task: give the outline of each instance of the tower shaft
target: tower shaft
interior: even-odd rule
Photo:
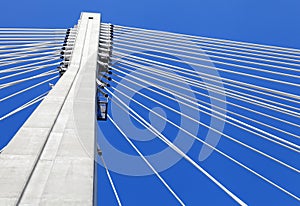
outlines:
[[[42,205],[47,204],[62,205],[66,204],[73,205],[96,205],[96,170],[94,158],[95,153],[96,131],[96,76],[98,48],[100,25],[100,14],[88,13],[82,13],[77,26],[77,33],[74,44],[67,71],[63,75],[41,104],[37,108],[20,129],[4,151],[0,155],[0,205]]]

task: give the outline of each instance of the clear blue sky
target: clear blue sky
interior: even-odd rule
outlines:
[[[195,0],[176,1],[148,0],[38,0],[10,0],[1,2],[0,11],[0,27],[30,27],[65,28],[74,26],[82,11],[102,13],[102,22],[110,22],[114,24],[197,35],[281,46],[288,47],[300,48],[300,2],[296,0]],[[247,202],[258,205],[297,205],[295,201],[272,187],[260,181],[255,177],[227,161],[219,161],[220,156],[212,155],[209,160],[201,165],[227,185]],[[179,164],[164,172],[163,174],[182,197],[188,205],[230,205],[235,204],[232,200],[206,178],[182,160]],[[112,173],[124,204],[129,206],[140,205],[176,205],[176,202],[154,176],[142,177],[130,177]],[[103,205],[116,205],[115,201],[104,172],[100,169],[99,176],[99,202]],[[300,177],[287,172],[283,178],[287,180],[283,183],[288,185],[293,182],[291,190],[299,195]],[[265,164],[265,172],[272,177],[272,171],[268,170],[270,164],[263,162],[256,162],[253,158],[253,164]],[[226,148],[227,142],[221,142],[220,148]],[[293,161],[299,161],[299,157]],[[281,168],[271,167],[277,170]]]

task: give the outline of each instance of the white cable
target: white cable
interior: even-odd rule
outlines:
[[[157,66],[161,68],[172,68],[178,71],[179,72],[188,72],[184,74],[186,74],[195,73],[193,74],[200,75],[204,80],[204,78],[209,79],[207,80],[214,81],[211,79],[216,79],[224,82],[222,83],[224,84],[235,87],[234,84],[245,86],[246,87],[242,88],[247,90],[247,87],[254,88],[254,89],[263,91],[283,96],[286,96],[284,97],[276,96],[272,96],[274,97],[288,101],[291,101],[295,103],[299,104],[299,101],[297,101],[290,99],[284,98],[286,97],[295,98],[293,99],[298,99],[300,98],[296,95],[276,90],[251,84],[244,82],[234,80],[217,76],[209,74],[207,74],[204,72],[200,72],[188,69],[170,64],[167,64],[162,62],[154,61],[150,59],[143,58],[131,55],[130,58],[139,59],[139,61],[155,63],[155,66]],[[116,59],[117,62],[122,60],[121,57],[126,57],[126,53],[113,51],[113,53],[116,53],[120,58]],[[210,78],[205,78],[207,77],[209,77]],[[114,59],[114,57],[111,58]],[[267,95],[266,92],[265,95]]]
[[[227,73],[238,74],[238,75],[250,77],[267,81],[290,85],[291,86],[300,87],[300,85],[296,83],[289,82],[260,76],[236,71],[225,69],[218,67],[209,66],[198,63],[194,63],[190,61],[185,61],[171,58],[163,56],[159,56],[159,58],[176,62],[188,64],[196,66],[201,66],[210,69],[218,69],[218,71],[226,72]],[[173,52],[167,52],[163,51],[164,54],[176,56],[184,58],[187,58],[200,61],[216,62],[212,60],[208,60],[204,58],[193,57],[185,55],[172,53]],[[116,43],[116,44],[131,48],[145,50],[145,48],[144,48],[137,46],[128,45],[124,44]],[[229,63],[219,62],[218,62],[228,66],[241,67],[245,67],[243,66]],[[147,49],[149,51],[161,53],[161,51],[156,49]],[[117,49],[125,50],[124,48],[120,47],[113,47]],[[285,76],[289,76],[290,77],[291,76],[287,74],[281,75]],[[151,56],[149,55],[151,54],[146,53],[143,54]],[[295,77],[300,78],[299,75]],[[152,56],[156,56],[158,55],[154,55]],[[295,76],[294,74],[293,77]]]
[[[265,45],[259,44],[255,44],[251,43],[234,41],[221,39],[211,38],[206,37],[196,36],[167,32],[151,30],[136,28],[114,25],[114,28],[124,28],[130,31],[137,31],[146,33],[151,34],[165,34],[174,37],[178,37],[187,38],[200,41],[213,42],[220,44],[230,45],[239,46],[237,47],[251,48],[260,49],[269,51],[280,52],[284,52],[292,54],[300,54],[300,50],[298,49],[290,48],[286,48],[282,47]]]
[[[265,153],[255,148],[232,137],[228,135],[223,133],[223,132],[209,126],[199,121],[194,121],[195,122],[210,130],[223,136],[232,141],[257,153],[267,158],[276,162],[281,165],[298,173],[300,173],[300,170],[282,161],[277,159],[272,156]],[[116,91],[126,97],[129,98],[129,96],[120,91],[116,89],[113,89]],[[181,115],[192,120],[193,122],[192,118],[191,118],[187,115],[182,113],[178,113]],[[146,109],[147,108],[146,106],[142,106],[143,105],[139,103],[134,99],[130,99],[135,102]],[[170,121],[165,118],[161,116],[161,118],[163,118],[171,124],[172,124]],[[173,109],[169,107],[167,108],[175,112],[176,110]],[[108,91],[106,88],[104,89],[107,91]],[[116,96],[115,94],[114,98]],[[159,101],[155,102],[158,103],[158,102]]]
[[[4,33],[0,32],[0,39],[4,38],[12,38],[10,37],[16,38],[14,37],[23,38],[21,37],[28,38],[65,38],[66,36],[66,32],[62,33],[39,33],[41,34],[35,33],[14,33],[6,32]]]
[[[151,38],[167,38],[172,39],[174,43],[179,42],[179,43],[184,42],[191,42],[195,45],[190,45],[191,47],[198,48],[198,49],[204,46],[209,46],[209,48],[214,49],[224,48],[231,52],[239,53],[243,52],[244,53],[248,53],[249,55],[266,57],[275,59],[299,62],[299,60],[300,56],[288,54],[264,51],[260,50],[250,49],[239,47],[227,45],[216,43],[210,43],[210,41],[202,41],[196,40],[192,38],[186,38],[182,36],[176,37],[162,34],[156,35],[145,33],[120,32],[119,30],[118,32],[114,32],[114,36],[115,38],[121,36],[131,36],[131,38],[138,38],[143,36],[147,36]]]
[[[195,136],[189,132],[170,121],[164,117],[155,112],[148,108],[149,111],[155,114],[164,120],[167,121],[178,128],[186,133],[190,136],[194,138],[212,149],[216,151],[220,154],[237,164],[245,169],[249,171],[253,174],[259,177],[273,186],[292,197],[299,201],[300,199],[300,198],[288,191],[281,187],[265,177],[253,170],[246,166],[230,156],[216,148],[207,143],[201,139]],[[127,110],[127,114],[128,114],[144,126],[146,124],[143,124],[134,116],[129,112]],[[118,98],[117,99],[118,101],[124,105],[125,105],[128,110],[132,111],[132,109],[131,109]],[[142,104],[140,103],[139,105],[145,108],[147,108]],[[115,97],[117,96],[112,93],[110,94]],[[139,116],[140,119],[144,119],[143,118]],[[152,127],[147,121],[145,122],[147,123]],[[122,110],[126,112],[124,109]],[[149,125],[148,127],[145,127],[148,129]],[[158,134],[152,133],[156,135]],[[110,90],[105,89],[108,91]],[[133,100],[135,99],[130,99]]]
[[[260,129],[243,122],[219,112],[214,110],[210,108],[206,108],[201,105],[198,104],[199,107],[204,108],[210,111],[211,112],[207,112],[203,110],[193,107],[189,104],[176,100],[179,102],[197,111],[216,118],[232,125],[238,128],[246,131],[256,135],[260,137],[276,144],[282,146],[295,152],[300,153],[300,146],[291,142],[288,141],[270,133],[264,131]],[[179,112],[168,106],[163,104],[160,102],[154,99],[139,92],[136,93],[146,98],[180,115],[182,115],[188,119],[189,119],[198,124],[202,124],[199,121]],[[257,131],[255,132],[227,120],[225,119],[228,119],[242,125]],[[176,101],[175,99],[159,92],[154,92],[174,101]],[[134,90],[127,86],[119,82],[119,83],[113,80],[116,83],[134,92]],[[144,80],[140,80],[148,84],[156,87],[156,84],[152,84],[149,82]],[[268,136],[272,137],[273,139],[269,138],[258,133],[257,132],[261,133]],[[156,91],[149,88],[148,89],[153,92]],[[171,94],[175,96],[176,96],[176,94],[172,93]],[[219,116],[224,116],[223,118],[219,117]],[[214,114],[214,113],[218,114],[218,116]],[[285,144],[281,143],[283,142],[287,144]],[[163,89],[163,91],[167,91],[165,90]],[[133,83],[135,82],[130,81]],[[135,84],[137,85],[136,81]]]
[[[35,48],[30,48],[29,50],[20,52],[12,53],[0,54],[1,61],[0,62],[0,63],[5,62],[9,62],[10,60],[14,60],[22,58],[25,58],[33,56],[37,56],[47,54],[52,54],[55,51],[61,51],[61,46],[59,47],[51,47],[53,48],[48,47],[33,49]],[[46,51],[47,52],[42,52],[42,51]],[[7,58],[2,58],[5,57]],[[51,50],[51,53],[50,52]]]
[[[30,80],[43,77],[55,74],[57,74],[58,70],[57,72],[57,69],[54,69],[31,77],[20,79],[22,80],[18,80],[11,82],[3,84],[0,84],[0,90],[8,87],[13,86],[20,83]]]
[[[44,63],[49,62],[60,60],[60,58],[59,57],[49,56],[47,57],[50,57],[45,60],[33,63],[29,63],[28,65],[28,63],[21,66],[13,67],[1,70],[0,68],[0,74],[5,73],[14,72],[22,70],[23,72],[23,70],[27,70],[31,68],[36,65],[40,65]]]
[[[245,102],[262,107],[273,110],[277,112],[279,111],[284,114],[285,114],[299,118],[300,114],[299,113],[276,106],[265,103],[266,102],[267,102],[274,104],[279,104],[280,106],[291,107],[294,109],[298,110],[298,108],[296,108],[266,99],[261,98],[250,94],[244,93],[238,91],[208,83],[205,83],[201,81],[197,81],[194,79],[188,78],[183,76],[182,75],[179,80],[179,81],[183,81],[184,80],[193,86],[197,88],[206,89],[214,92],[223,94],[224,93],[229,97]],[[144,72],[153,73],[153,71],[155,71],[157,75],[158,74],[166,75],[167,78],[172,79],[177,79],[180,77],[175,76],[168,72],[166,72],[152,68],[149,69],[149,68],[143,65],[130,62],[126,61],[127,60],[122,60],[121,64],[129,66],[136,66],[144,69]],[[265,101],[265,102],[263,102],[255,100],[255,98],[260,100]],[[244,97],[247,96],[251,98]]]
[[[1,121],[15,114],[20,111],[21,111],[34,104],[38,102],[43,100],[45,97],[45,93],[41,95],[40,95],[32,100],[31,100],[28,102],[22,105],[16,109],[1,117],[0,116],[0,121]],[[48,93],[47,91],[46,93]]]
[[[0,28],[0,31],[66,31],[66,29],[62,29],[46,28]]]
[[[47,59],[55,57],[59,57],[62,55],[58,54],[55,54],[57,52],[53,52],[55,53],[51,55],[39,57],[21,60],[16,61],[18,62],[13,61],[7,62],[9,63],[1,64],[0,63],[0,67],[3,66],[5,66],[17,64],[25,62],[29,62],[34,61]]]
[[[119,206],[122,206],[119,196],[115,187],[114,183],[112,179],[109,171],[102,155],[99,155],[102,162],[105,168],[107,176],[108,176],[109,181],[112,188],[117,201]]]
[[[145,123],[148,127],[156,133],[157,137],[161,139],[164,142],[171,148],[180,155],[193,165],[196,168],[206,176],[213,182],[221,189],[226,193],[234,200],[239,204],[244,206],[248,205],[245,203],[239,198],[235,195],[217,180],[214,177],[201,167],[193,160],[165,137],[164,135],[160,133],[151,125],[146,121],[139,115],[125,104],[121,100],[108,90],[105,88],[106,92],[107,91],[113,96],[122,104],[129,110]]]
[[[186,205],[183,202],[173,190],[160,175],[156,170],[146,158],[139,150],[134,144],[123,131],[115,122],[110,116],[109,114],[108,117],[108,118],[118,130],[128,142],[134,149],[144,161],[154,173],[164,185],[171,193],[177,200],[181,205]],[[147,127],[146,128],[147,130]]]
[[[213,116],[214,112],[225,118],[229,117],[228,116],[227,114],[231,114],[247,120],[261,125],[285,134],[297,138],[299,138],[299,136],[294,134],[278,128],[253,119],[247,117],[223,108],[216,105],[213,106],[214,110],[212,109],[210,104],[202,100],[198,99],[192,99],[188,96],[184,94],[165,88],[162,87],[157,84],[140,79],[140,81],[137,77],[136,80],[142,82],[140,83],[145,83],[149,85],[150,86],[154,86],[159,89],[164,90],[181,99],[184,101],[190,103],[188,104],[187,104],[181,101],[177,100],[158,91],[152,89],[148,87],[145,88],[150,91],[161,95],[166,97],[170,99],[186,105],[187,106],[194,109],[198,109],[197,107],[200,107],[205,109],[211,111],[211,114],[208,114]],[[128,81],[134,84],[139,86],[143,86],[135,81],[129,80],[131,79],[126,79],[126,81]],[[216,111],[216,109],[221,111],[226,112],[226,114]],[[111,80],[117,84],[121,84],[122,83],[118,83],[114,80]],[[121,78],[118,74],[112,74],[114,75]],[[195,106],[195,107],[191,106],[190,104],[196,105]]]
[[[233,90],[229,94],[226,90],[230,91],[230,89],[216,86],[208,83],[198,82],[191,84],[193,82],[190,80],[188,80],[189,84],[190,84],[195,87],[198,88],[211,91],[222,95],[226,94],[229,97],[245,102],[260,106],[266,108],[270,110],[273,110],[277,112],[279,111],[283,114],[284,114],[292,116],[299,118],[299,113],[274,106],[275,105],[267,105],[263,102],[259,103],[258,104],[256,100],[252,100],[243,96],[246,94],[241,93],[238,95],[232,93],[240,93]],[[173,75],[170,76],[168,73],[160,71],[157,70],[152,68],[150,69],[142,65],[135,64],[134,67],[136,67],[144,69],[143,72],[153,74],[153,71],[156,71],[156,73],[163,74],[167,78],[172,80],[177,79],[180,81],[185,79],[184,77],[180,77],[180,78]],[[201,92],[194,91],[196,93],[201,95]],[[123,66],[121,68],[126,70]],[[216,90],[215,86],[216,87],[218,88]],[[156,74],[154,73],[154,75],[158,75]]]
[[[282,119],[272,116],[269,115],[258,111],[254,110],[251,109],[240,105],[225,101],[221,99],[211,96],[195,91],[193,91],[197,94],[222,102],[239,108],[255,113],[278,121],[294,126],[298,128],[300,128],[300,126],[299,125]],[[141,74],[139,75],[145,76],[149,78],[153,79],[157,81],[163,82],[165,83],[181,89],[186,90],[188,90],[184,87],[182,87],[176,84],[174,84],[170,82],[166,82],[161,80],[161,79],[153,77],[148,75]],[[125,73],[121,71],[114,67],[111,68],[115,70],[113,71],[117,71],[126,75],[129,75],[133,77],[134,78],[133,76],[127,73]],[[196,99],[195,101],[197,101]]]
[[[131,55],[124,58],[131,59],[132,59],[137,62],[144,63],[166,70],[198,78],[201,77],[201,79],[206,79],[210,81],[218,83],[222,82],[222,84],[241,89],[261,94],[268,96],[277,98],[282,100],[289,101],[294,103],[299,104],[299,101],[297,101],[283,97],[275,95],[270,93],[274,93],[276,94],[277,92],[271,89],[266,89],[266,88],[245,83],[242,83],[238,81],[232,80],[228,80],[228,79],[217,76],[199,72],[181,67],[160,62],[151,60],[152,59],[139,58],[141,57]],[[126,55],[122,53],[122,54],[116,56],[120,58],[111,57],[111,58],[116,60],[118,62],[124,61],[121,59],[122,55]],[[293,108],[288,105],[286,105],[287,107],[291,108]],[[263,91],[267,91],[268,93],[267,93]],[[243,86],[238,86],[238,85],[242,85]],[[255,88],[256,89],[251,89],[251,88]],[[298,109],[295,110],[300,110],[300,108]],[[293,109],[295,109],[294,106]]]
[[[263,61],[281,64],[284,64],[292,66],[300,66],[297,64],[285,62],[284,61],[300,62],[300,60],[282,57],[266,55],[262,54],[258,54],[251,52],[235,50],[231,47],[206,43],[198,43],[194,45],[194,42],[187,39],[179,40],[176,38],[168,37],[157,35],[153,36],[153,35],[149,36],[148,34],[144,35],[142,35],[126,34],[122,33],[122,34],[117,36],[117,38],[121,37],[125,39],[138,41],[139,40],[148,40],[151,42],[168,43],[172,43],[168,45],[174,47],[179,47],[190,50],[195,51],[204,50],[207,52],[212,52],[211,50],[217,51],[220,52],[227,52],[222,54],[227,55],[235,55],[229,53],[234,53],[238,54],[237,56],[254,60]],[[271,60],[272,59],[282,60],[281,61]],[[188,48],[186,45],[189,44]],[[252,56],[257,56],[255,57],[250,57]],[[116,39],[115,37],[114,40]],[[264,58],[259,58],[262,57]]]
[[[37,41],[39,40],[32,41],[26,40],[28,41],[0,41],[0,47],[8,47],[12,46],[16,47],[14,46],[19,46],[21,47],[22,45],[33,44],[37,43],[50,42],[54,42],[63,43],[64,41],[64,39],[60,39],[62,40],[48,41]]]
[[[26,44],[21,44],[6,46],[0,46],[0,52],[5,52],[7,51],[14,52],[26,50],[34,46],[49,46],[62,45],[62,42],[58,41],[56,42],[41,42]]]
[[[3,35],[10,35],[8,36],[17,35],[23,35],[21,36],[26,35],[66,35],[67,30],[63,31],[43,31],[45,32],[41,31],[0,31],[0,34]]]
[[[203,56],[208,56],[212,58],[220,59],[224,60],[228,60],[242,63],[251,64],[267,67],[269,67],[286,70],[299,72],[299,69],[295,69],[287,67],[257,62],[255,62],[247,60],[237,59],[238,58],[245,58],[252,59],[260,61],[269,61],[278,64],[286,64],[299,67],[300,65],[296,64],[281,62],[270,60],[263,59],[244,56],[213,51],[208,51],[206,50],[207,54],[199,53],[199,49],[197,50],[192,50],[191,47],[183,46],[177,46],[172,43],[174,42],[161,43],[157,43],[154,38],[150,38],[146,40],[140,41],[135,38],[130,38],[118,37],[120,38],[115,38],[114,37],[113,42],[122,42],[128,44],[142,45],[145,46],[154,48],[158,48],[163,50],[167,50],[189,54]],[[268,72],[268,70],[264,70],[264,69],[259,70],[258,68],[244,66],[240,68],[245,68],[264,72]],[[236,58],[231,58],[227,57],[219,56],[208,54],[207,53],[211,53],[213,54],[231,56]],[[224,62],[217,61],[213,60],[211,60],[211,62],[220,64],[224,64]],[[173,49],[169,47],[177,48],[178,49]]]
[[[55,79],[60,77],[58,76],[54,76],[56,77],[53,77],[41,82],[29,87],[27,87],[24,89],[14,93],[8,96],[4,97],[0,99],[0,102],[2,102],[15,96],[22,93],[41,85],[45,83]]]
[[[30,72],[39,70],[49,67],[57,65],[56,61],[55,63],[49,64],[44,65],[40,66],[33,67],[32,69],[28,69],[24,71],[14,73],[14,74],[4,76],[0,77],[0,81],[1,80],[17,76]]]

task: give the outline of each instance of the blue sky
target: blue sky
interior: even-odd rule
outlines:
[[[299,12],[300,2],[296,0],[267,0],[263,1],[255,0],[250,1],[232,0],[188,0],[182,1],[138,0],[42,0],[11,0],[2,2],[0,8],[0,27],[30,27],[65,28],[74,26],[82,11],[101,12],[103,22],[136,27],[212,37],[287,47],[300,48],[300,16]],[[200,164],[219,179],[246,202],[258,205],[296,205],[297,202],[268,185],[247,172],[214,153],[208,160]],[[234,203],[229,197],[185,161],[180,161],[179,163],[162,174],[189,205],[233,205]],[[131,177],[118,174],[111,172],[124,205],[176,205],[176,201],[172,197],[154,176],[140,177]],[[222,149],[230,148],[233,154],[242,153],[248,164],[262,166],[264,173],[276,180],[278,174],[268,168],[278,171],[283,169],[270,162],[258,159],[250,153],[232,145],[226,141],[221,141],[219,145]],[[104,205],[116,205],[115,200],[104,171],[99,167],[99,204]],[[288,171],[282,173],[283,184],[290,186],[291,190],[299,195],[300,176]],[[284,151],[278,150],[282,154],[290,157],[290,162],[299,164],[299,157]],[[24,119],[33,109],[29,109],[19,117]],[[197,154],[197,144],[190,154]],[[230,126],[225,129],[230,130]]]

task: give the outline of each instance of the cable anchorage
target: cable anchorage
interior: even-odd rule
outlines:
[[[112,43],[114,26],[111,24],[109,24],[108,29],[106,28],[100,30],[99,47],[97,77],[96,84],[97,82],[97,119],[100,121],[106,121],[107,119],[108,103],[108,97],[109,97],[107,93],[103,91],[106,87],[110,87],[110,84],[108,82],[112,80],[111,76],[112,72],[110,66],[111,66],[112,48]]]
[[[57,67],[58,70],[61,78],[63,75],[67,70],[69,66],[70,62],[70,58],[71,58],[74,47],[75,40],[77,36],[77,28],[75,25],[73,28],[69,29],[67,29],[66,34],[64,41],[63,47],[61,48],[60,57],[62,60],[63,61],[59,64],[61,65]]]

